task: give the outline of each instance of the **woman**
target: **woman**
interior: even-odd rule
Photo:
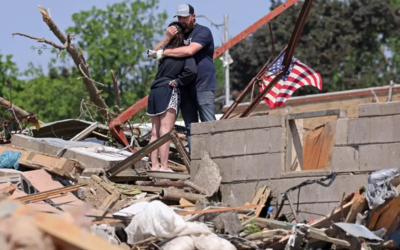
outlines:
[[[149,96],[147,114],[152,118],[152,127],[150,143],[167,133],[171,131],[175,123],[179,109],[180,99],[180,93],[178,87],[187,85],[195,80],[197,73],[197,69],[195,61],[192,57],[182,58],[177,58],[165,57],[159,63],[158,70],[155,79],[151,85],[151,90]],[[174,172],[168,167],[169,141],[151,153],[151,161],[152,165],[151,170],[156,171],[163,171]],[[183,28],[181,24],[177,22],[173,22],[169,26],[173,25],[177,28],[178,32],[168,43],[164,48],[175,48],[184,46],[184,37]],[[158,160],[158,155],[160,155],[160,164]]]

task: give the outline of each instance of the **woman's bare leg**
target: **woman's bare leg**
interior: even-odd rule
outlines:
[[[161,125],[160,126],[160,137],[167,133],[171,131],[175,123],[176,119],[176,111],[173,109],[168,109],[166,112],[161,115],[160,120]],[[161,167],[162,170],[169,170],[168,163],[169,150],[170,146],[170,142],[168,142],[164,144],[159,148],[160,155]]]
[[[153,116],[151,117],[152,121],[152,125],[151,138],[149,142],[150,143],[156,140],[160,137],[160,127],[161,123],[160,122],[160,117],[162,116]],[[153,151],[152,151],[150,155],[152,166],[151,170],[158,170],[160,169],[160,165],[158,160],[159,150],[157,149]]]

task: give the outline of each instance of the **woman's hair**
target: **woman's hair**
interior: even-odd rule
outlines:
[[[181,24],[178,22],[173,22],[167,27],[174,26],[175,26],[178,32],[177,33],[168,43],[166,46],[166,48],[178,48],[176,47],[184,46],[184,34],[183,29],[184,31],[182,24]]]

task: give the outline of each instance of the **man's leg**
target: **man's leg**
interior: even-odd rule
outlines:
[[[197,101],[200,118],[202,122],[212,121],[216,120],[215,115],[215,98],[214,91],[201,91],[197,92]]]
[[[190,155],[191,149],[191,123],[195,123],[198,122],[198,112],[196,100],[196,94],[195,89],[193,90],[192,88],[192,90],[188,87],[184,88],[182,88],[180,92],[181,94],[181,104],[180,106],[183,118],[185,123],[187,140],[188,140],[189,153]]]

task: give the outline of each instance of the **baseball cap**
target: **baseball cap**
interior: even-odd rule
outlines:
[[[174,16],[174,18],[178,16],[186,17],[191,15],[194,14],[194,9],[191,5],[187,4],[183,4],[179,6],[178,5],[177,13],[178,14]]]

